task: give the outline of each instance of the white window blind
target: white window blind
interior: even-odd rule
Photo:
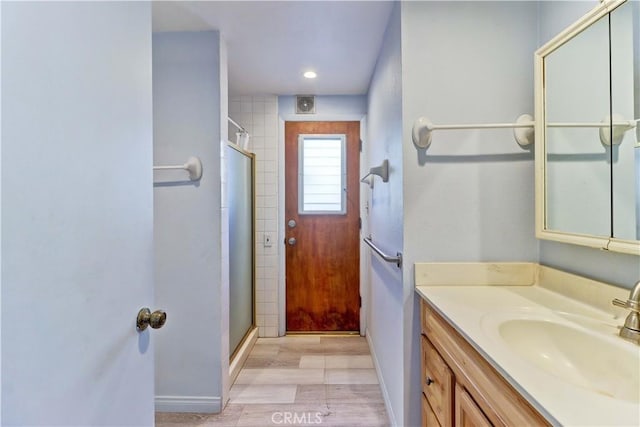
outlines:
[[[346,214],[346,208],[346,151],[344,135],[299,135],[299,180],[298,184],[299,190],[299,214]]]

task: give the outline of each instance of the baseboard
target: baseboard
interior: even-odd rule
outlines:
[[[229,369],[230,386],[234,384],[235,380],[243,366],[251,351],[258,337],[258,328],[254,327],[247,335],[244,340],[237,352],[234,356],[230,364]]]
[[[155,408],[156,412],[169,412],[192,413],[220,413],[222,409],[221,406],[221,398],[219,397],[177,396],[155,396]]]
[[[367,329],[366,334],[366,339],[368,343],[371,355],[374,365],[385,406],[389,418],[390,426],[393,427],[397,427],[396,419],[392,408],[388,392],[382,376],[380,366],[377,359],[374,346],[372,340],[370,330]]]

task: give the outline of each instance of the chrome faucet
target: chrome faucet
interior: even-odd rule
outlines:
[[[631,311],[627,317],[624,324],[620,331],[619,335],[623,338],[636,343],[640,345],[640,280],[634,286],[630,293],[629,299],[625,302],[616,298],[611,302],[616,306],[628,309]]]

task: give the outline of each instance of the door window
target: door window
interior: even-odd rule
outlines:
[[[335,214],[342,215],[346,214],[346,135],[299,135],[298,163],[299,178],[298,182],[299,202],[299,214]]]

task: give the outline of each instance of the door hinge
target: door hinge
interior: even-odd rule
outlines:
[[[360,295],[359,297],[359,306],[361,309],[362,305],[362,299]]]
[[[363,141],[361,138],[359,141],[359,151],[362,152],[363,150]]]
[[[359,221],[359,228],[361,231],[362,227],[362,220],[360,216]]]

